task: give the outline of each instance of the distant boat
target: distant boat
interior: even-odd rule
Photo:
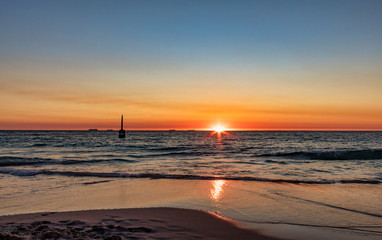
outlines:
[[[121,115],[121,129],[119,131],[119,138],[125,138],[125,130],[123,128],[123,115]]]
[[[92,132],[98,131],[98,129],[90,129],[87,131]]]
[[[110,132],[114,131],[112,130],[114,129],[108,129],[105,131]]]
[[[173,129],[170,129],[169,132],[175,132],[177,130]]]

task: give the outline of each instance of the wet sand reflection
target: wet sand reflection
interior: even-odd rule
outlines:
[[[226,180],[213,180],[215,181],[211,181],[212,185],[212,188],[210,190],[210,197],[213,201],[218,202],[222,196],[222,195],[224,191],[224,185],[226,184]]]

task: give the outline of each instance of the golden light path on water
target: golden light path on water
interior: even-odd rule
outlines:
[[[224,185],[226,184],[226,180],[216,180],[212,181],[212,187],[210,191],[210,197],[212,200],[218,202],[221,197],[224,191]]]

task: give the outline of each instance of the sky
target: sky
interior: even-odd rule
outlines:
[[[125,119],[125,129],[209,129],[218,122],[232,130],[382,130],[382,0],[305,0],[230,1],[182,0],[165,1],[147,0],[137,1],[58,0],[54,1],[2,0],[0,10],[0,130],[13,129],[60,130],[96,128],[101,129],[118,129],[121,113]]]

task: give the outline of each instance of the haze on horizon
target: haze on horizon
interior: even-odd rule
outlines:
[[[375,0],[289,1],[276,0],[264,1],[80,1],[36,1],[4,0],[0,6],[0,129],[118,129],[120,115],[124,113],[126,129],[207,129],[218,122],[230,129],[281,130],[293,129],[310,130],[382,130],[382,1]]]

